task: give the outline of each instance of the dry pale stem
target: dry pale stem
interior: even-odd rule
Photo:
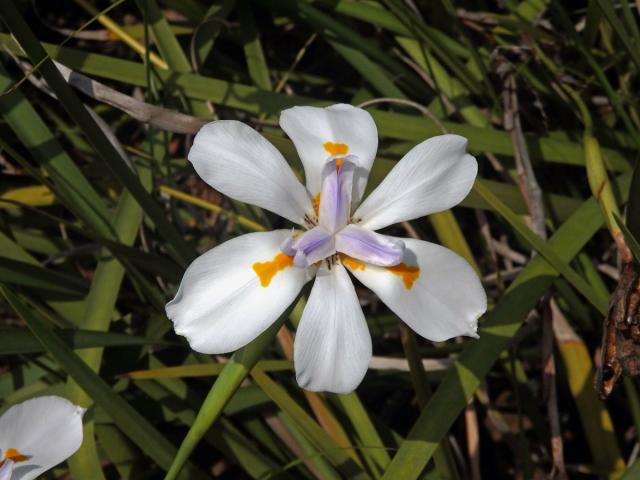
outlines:
[[[265,420],[271,429],[293,454],[297,458],[301,459],[305,465],[316,479],[322,480],[323,477],[321,472],[317,468],[307,457],[304,450],[285,425],[276,415],[265,415]]]
[[[480,450],[478,420],[474,404],[474,398],[472,397],[467,405],[465,409],[465,420],[466,430],[467,448],[471,466],[471,480],[481,480],[480,457]]]
[[[530,225],[533,231],[544,240],[546,238],[545,215],[541,189],[536,179],[524,136],[520,119],[516,80],[512,71],[508,70],[505,79],[505,87],[503,96],[505,116],[505,129],[510,132],[513,146],[519,181],[519,186],[528,208],[530,215]],[[550,298],[546,297],[542,302],[543,316],[542,343],[543,371],[543,390],[546,403],[551,435],[550,439],[553,462],[550,478],[562,480],[567,478],[565,467],[557,399],[555,358],[553,352],[553,332],[551,311],[549,303]]]

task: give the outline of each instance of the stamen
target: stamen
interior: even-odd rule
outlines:
[[[317,221],[317,218],[316,220],[312,220],[308,215],[309,214],[305,214],[304,218],[305,224],[305,226],[309,228],[309,229],[316,225]]]
[[[4,455],[4,459],[3,461],[7,460],[11,460],[15,463],[23,462],[28,460],[29,458],[30,457],[24,455],[18,451],[19,450],[12,448],[7,449],[7,450]]]
[[[293,265],[293,257],[279,252],[272,261],[264,262],[255,262],[252,267],[256,273],[260,280],[261,286],[265,288],[268,287],[271,281],[278,271],[284,270],[284,269]]]
[[[319,209],[321,198],[321,194],[322,193],[318,192],[313,199],[312,204],[315,214],[316,221],[317,221],[319,214]]]
[[[385,267],[392,273],[401,277],[406,288],[411,289],[414,283],[418,278],[420,274],[420,268],[416,266],[408,266],[403,262],[395,266],[389,267]]]

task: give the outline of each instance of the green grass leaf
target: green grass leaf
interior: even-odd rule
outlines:
[[[35,310],[18,294],[6,286],[0,286],[0,292],[15,311],[28,325],[34,335],[43,346],[56,360],[61,366],[100,406],[113,420],[120,429],[142,450],[163,468],[168,468],[176,452],[174,446],[167,440],[139,413],[95,373],[66,345],[64,341],[55,334],[41,317],[39,312]],[[190,467],[184,471],[188,472],[185,478],[206,478],[202,473]]]
[[[399,478],[410,480],[418,478],[432,456],[440,441],[463,409],[474,392],[531,310],[552,284],[558,273],[539,255],[529,262],[480,325],[479,340],[470,342],[465,348],[443,380],[402,444],[382,478],[389,480]],[[563,262],[570,261],[602,226],[603,222],[597,202],[590,198],[553,234],[547,243]],[[619,183],[628,190],[630,176],[624,176]]]

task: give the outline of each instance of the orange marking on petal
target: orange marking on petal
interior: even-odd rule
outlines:
[[[348,153],[349,149],[348,145],[341,143],[325,142],[323,145],[324,149],[332,156],[339,155],[345,155]],[[339,169],[345,157],[336,158],[336,169]]]
[[[265,262],[255,262],[252,267],[259,278],[262,287],[268,287],[275,275],[280,271],[288,267],[293,265],[293,257],[287,255],[283,253],[278,253],[273,260]]]
[[[390,267],[386,267],[390,272],[401,277],[406,288],[411,289],[414,283],[418,278],[420,274],[420,268],[416,266],[408,266],[403,262],[395,266]]]
[[[349,149],[348,145],[341,143],[325,142],[323,145],[324,149],[332,156],[337,155],[343,155],[347,154]]]
[[[348,268],[352,270],[366,270],[366,264],[359,260],[344,254],[341,254],[340,257],[343,264]]]
[[[9,448],[5,453],[4,458],[6,460],[11,460],[15,463],[23,462],[28,460],[30,458],[22,454],[17,450],[13,448]]]

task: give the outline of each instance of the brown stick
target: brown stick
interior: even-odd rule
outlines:
[[[471,480],[481,480],[480,455],[480,441],[478,425],[478,420],[474,404],[474,397],[472,397],[465,408],[465,421],[466,431],[467,447],[471,468]]]
[[[96,100],[105,103],[121,110],[143,123],[147,123],[157,128],[175,133],[190,134],[196,133],[208,120],[192,116],[153,105],[137,100],[132,97],[119,92],[103,84],[72,70],[58,62],[54,62],[64,78],[70,85]]]
[[[297,458],[302,459],[302,461],[312,474],[316,478],[321,480],[323,478],[322,474],[306,455],[303,448],[290,432],[284,423],[276,415],[270,414],[264,416],[266,422],[279,439],[284,443],[295,456]]]
[[[551,447],[553,462],[553,468],[549,475],[550,479],[567,480],[567,476],[564,462],[563,447],[557,401],[557,391],[555,382],[556,370],[553,352],[553,341],[554,337],[552,311],[548,300],[544,304],[543,319],[543,339],[542,346],[543,350],[542,354],[543,370],[543,393],[547,406],[547,411],[551,432]]]
[[[519,185],[531,216],[531,228],[541,238],[546,239],[545,215],[542,192],[536,179],[521,125],[515,75],[508,69],[505,79],[505,90],[503,95],[505,115],[505,129],[510,130],[519,177]],[[553,466],[549,478],[563,480],[567,478],[565,466],[557,400],[556,373],[553,345],[554,337],[550,304],[550,297],[546,297],[542,302],[543,318],[542,341],[543,376],[543,387],[544,397],[547,407],[551,437],[550,441],[553,461]]]

